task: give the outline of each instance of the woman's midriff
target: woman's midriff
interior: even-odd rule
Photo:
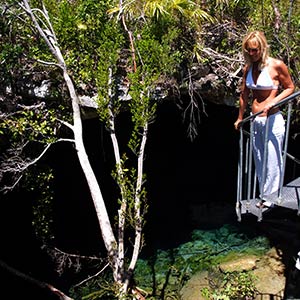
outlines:
[[[276,97],[277,91],[277,90],[266,91],[260,90],[262,91],[256,91],[253,93],[252,112],[254,114],[259,112],[263,110],[265,106],[271,102]],[[279,111],[280,109],[278,107],[271,109],[269,112],[269,114],[273,114]],[[267,115],[263,113],[258,116],[264,116]]]

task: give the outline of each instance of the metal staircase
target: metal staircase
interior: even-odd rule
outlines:
[[[286,119],[286,126],[283,150],[283,168],[282,177],[280,183],[280,187],[278,191],[270,195],[266,196],[262,195],[260,199],[258,195],[258,186],[252,152],[253,128],[252,124],[255,117],[262,113],[262,111],[245,118],[240,124],[240,139],[239,141],[240,153],[238,165],[237,192],[236,210],[238,221],[241,221],[243,214],[251,214],[257,216],[258,221],[261,221],[263,217],[263,213],[270,208],[259,208],[255,205],[263,199],[272,203],[276,206],[280,206],[297,211],[298,216],[300,216],[300,178],[295,178],[290,182],[284,185],[286,162],[287,158],[293,160],[295,164],[300,164],[299,160],[288,153],[288,141],[291,115],[292,113],[292,106],[296,99],[296,98],[300,96],[300,91],[298,91],[288,97],[277,103],[275,107],[279,107],[287,106],[287,111],[285,115]],[[265,150],[264,157],[264,164],[266,163],[267,153]],[[267,145],[268,141],[267,133],[265,136],[265,146]],[[267,117],[266,126],[266,133],[268,128],[268,119]],[[244,129],[249,126],[248,130]]]

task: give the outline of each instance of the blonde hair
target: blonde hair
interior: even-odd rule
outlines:
[[[261,57],[260,68],[263,68],[266,64],[266,62],[269,56],[269,46],[267,42],[266,38],[263,32],[259,31],[255,31],[248,33],[244,38],[242,44],[242,51],[247,65],[250,66],[251,62],[248,50],[247,50],[249,42],[254,42],[258,44],[260,52],[261,52]]]

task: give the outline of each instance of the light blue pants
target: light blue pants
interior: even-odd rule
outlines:
[[[254,119],[253,124],[254,135],[253,136],[253,153],[257,176],[259,184],[260,196],[262,197],[273,193],[274,192],[278,191],[280,183],[280,179],[283,174],[283,163],[282,150],[284,138],[285,130],[285,121],[280,111],[269,116],[268,137],[266,167],[266,173],[265,179],[263,184],[263,166],[265,135],[265,131],[266,121],[267,117],[260,117],[258,116]]]

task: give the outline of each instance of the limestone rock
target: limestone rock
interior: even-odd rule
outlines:
[[[202,272],[199,272],[195,274],[190,279],[187,283],[182,289],[180,293],[181,295],[181,299],[184,300],[205,300],[206,298],[201,295],[201,290],[206,287],[209,286],[209,278],[207,270]]]
[[[247,271],[255,269],[256,265],[256,261],[259,259],[255,256],[243,256],[245,257],[241,257],[233,261],[226,262],[219,265],[219,269],[224,273],[237,271],[238,272]]]
[[[275,248],[273,248],[262,257],[251,255],[245,255],[242,257],[237,257],[227,262],[225,262],[219,265],[219,271],[222,272],[247,271],[251,272],[255,279],[255,285],[258,292],[256,296],[255,300],[283,299],[284,290],[286,281],[284,274],[284,266],[282,262],[280,253],[277,252]],[[208,283],[215,278],[209,278],[210,273],[206,271],[196,273],[192,276],[181,290],[180,294],[181,296],[181,300],[205,300],[206,298],[200,294],[203,288],[213,289]]]

